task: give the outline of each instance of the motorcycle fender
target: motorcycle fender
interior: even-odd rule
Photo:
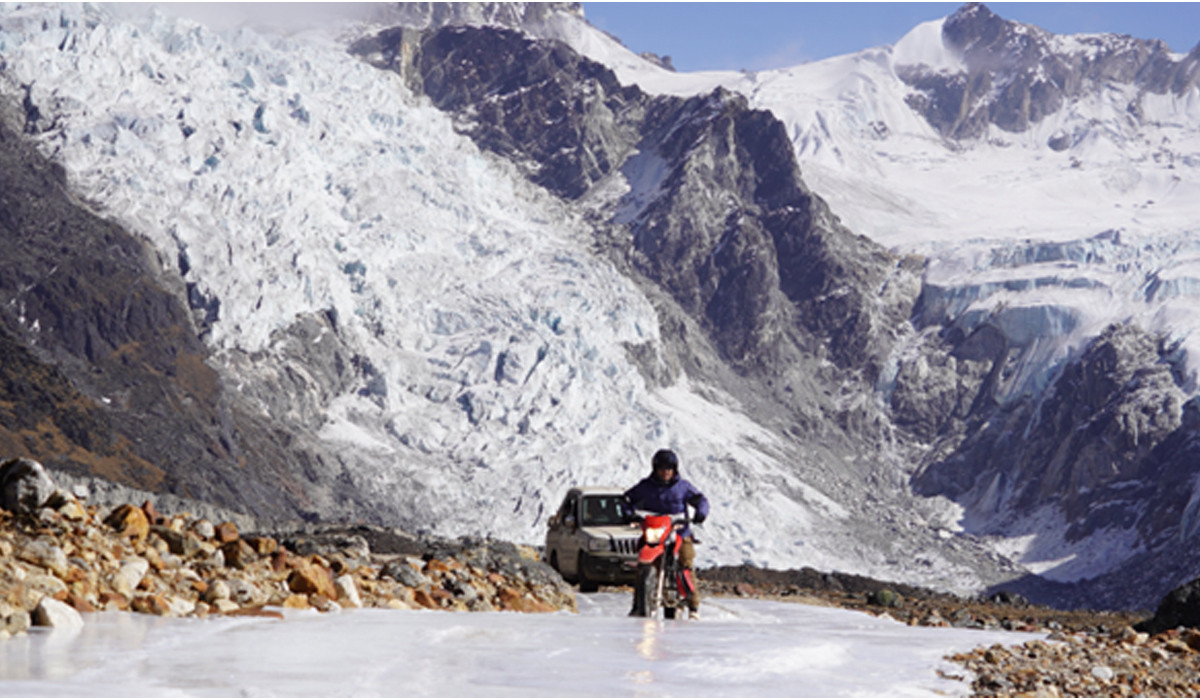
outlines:
[[[664,549],[661,544],[656,546],[644,546],[640,548],[638,555],[638,560],[639,564],[651,564],[664,554]]]

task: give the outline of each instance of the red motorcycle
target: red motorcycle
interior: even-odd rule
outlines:
[[[679,534],[689,523],[685,515],[647,515],[637,518],[642,532],[639,544],[637,575],[634,587],[634,600],[631,615],[660,619],[675,619],[679,611],[687,612],[686,600],[695,587],[690,573],[679,566],[679,554],[683,539]]]

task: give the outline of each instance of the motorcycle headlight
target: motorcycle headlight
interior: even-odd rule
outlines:
[[[608,540],[593,539],[588,541],[588,547],[589,551],[611,551],[611,544]]]
[[[646,528],[644,531],[644,535],[647,543],[652,544],[657,544],[662,541],[668,530],[668,527],[657,527],[653,528]]]

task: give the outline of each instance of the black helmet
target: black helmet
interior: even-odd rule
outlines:
[[[672,451],[667,449],[663,449],[656,452],[652,459],[652,470],[666,469],[670,469],[678,472],[679,461],[677,455]]]

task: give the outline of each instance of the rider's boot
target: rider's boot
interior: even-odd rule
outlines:
[[[699,620],[699,606],[700,602],[698,590],[695,584],[694,572],[690,569],[685,569],[683,574],[688,585],[688,592],[685,601],[689,612],[688,617],[689,620]]]

